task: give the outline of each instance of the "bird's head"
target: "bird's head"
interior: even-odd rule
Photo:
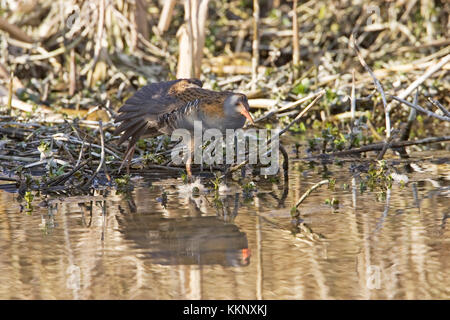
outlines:
[[[249,106],[247,98],[244,94],[234,93],[228,96],[224,102],[224,111],[226,116],[231,117],[238,117],[242,115],[246,118],[253,124],[254,124],[253,118],[249,112]]]

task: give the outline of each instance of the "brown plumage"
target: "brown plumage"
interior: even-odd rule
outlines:
[[[119,110],[119,114],[114,122],[121,122],[114,134],[123,133],[118,143],[118,145],[129,139],[128,151],[124,160],[131,160],[137,140],[143,136],[155,136],[161,134],[171,134],[174,129],[181,128],[193,131],[193,121],[202,121],[203,129],[216,128],[223,132],[227,129],[234,129],[241,128],[244,124],[246,119],[253,121],[249,112],[249,108],[246,96],[242,94],[227,91],[221,92],[203,89],[201,80],[195,79],[180,79],[171,81],[150,84],[137,91]],[[190,176],[190,162],[186,167]]]

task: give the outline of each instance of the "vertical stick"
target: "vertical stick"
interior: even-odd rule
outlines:
[[[201,73],[201,68],[203,55],[203,51],[205,40],[205,31],[209,0],[200,0],[198,7],[198,15],[197,24],[198,22],[197,32],[198,32],[196,44],[195,61],[195,77],[200,77]]]
[[[199,32],[198,27],[198,13],[199,1],[202,1],[200,0],[189,0],[190,2],[190,17],[189,22],[188,22],[191,29],[191,34],[190,32],[191,37],[190,41],[191,43],[192,53],[191,57],[192,61],[192,76],[195,77],[196,72],[197,68],[196,63],[197,59],[196,59],[198,48],[197,49],[198,40],[198,36]]]
[[[193,34],[192,11],[191,9],[192,5],[191,0],[184,0],[185,18],[185,22],[180,28],[177,33],[177,36],[179,40],[179,56],[177,68],[177,78],[192,78],[194,74],[194,51]]]
[[[259,18],[260,14],[259,1],[257,0],[253,0],[253,38],[252,49],[253,53],[252,58],[252,90],[256,90],[257,74],[257,70],[259,63],[259,32],[258,28],[259,24]]]
[[[351,110],[352,128],[355,120],[356,105],[355,86],[355,69],[353,69],[352,72],[352,80],[351,99]]]
[[[293,14],[292,20],[293,30],[293,62],[294,78],[298,78],[298,67],[300,60],[299,36],[299,29],[297,15],[297,0],[293,0],[293,10],[292,14]]]
[[[137,31],[136,38],[137,36],[138,37],[139,32],[145,39],[148,39],[150,34],[149,31],[148,25],[147,14],[148,7],[147,0],[135,0],[134,13],[132,22],[134,26]],[[134,41],[137,45],[138,40],[137,38]]]
[[[10,115],[12,111],[12,105],[13,87],[13,83],[14,75],[12,71],[10,74],[10,76],[8,88],[8,102],[7,107],[9,111]]]
[[[263,240],[262,237],[261,218],[258,214],[256,217],[256,240],[257,248],[256,253],[257,251],[256,258],[257,262],[256,269],[257,276],[256,287],[256,299],[258,300],[262,300],[263,298],[263,263],[262,242]]]
[[[177,72],[176,76],[178,79],[183,78],[191,78],[192,74],[192,70],[191,47],[188,27],[184,24],[178,29],[177,36],[179,44],[179,54],[177,66]]]
[[[174,7],[175,7],[176,0],[165,0],[161,15],[158,24],[157,28],[162,35],[168,28],[170,24]]]
[[[75,50],[73,47],[70,51],[70,62],[69,81],[70,81],[69,86],[69,95],[72,96],[75,94],[76,88],[76,71],[75,54]]]
[[[103,32],[104,28],[105,12],[105,0],[98,0],[99,14],[99,19],[98,24],[97,35],[96,44],[94,52],[94,58],[91,69],[88,75],[88,84],[91,89],[93,85],[92,80],[93,82],[93,76],[95,69],[96,66],[99,59],[102,47]]]
[[[203,55],[203,50],[205,39],[205,30],[208,6],[209,0],[185,0],[184,4],[185,8],[185,24],[179,30],[177,34],[179,41],[179,58],[177,72],[177,78],[185,78],[200,77],[201,73],[201,67]]]

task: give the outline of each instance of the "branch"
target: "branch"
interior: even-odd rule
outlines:
[[[386,132],[386,137],[390,137],[391,129],[391,125],[389,113],[390,110],[387,103],[384,91],[381,84],[378,80],[373,72],[367,64],[362,56],[353,34],[352,34],[350,38],[350,44],[351,42],[361,64],[371,76],[376,87],[379,92],[380,92],[385,112]]]
[[[342,156],[346,156],[365,152],[382,150],[387,143],[383,142],[381,143],[372,144],[361,147],[349,150],[340,151],[328,154],[322,154],[309,156],[304,158],[300,160],[309,160],[312,158],[322,158]],[[433,137],[425,138],[420,140],[412,141],[397,141],[390,143],[389,148],[397,148],[409,146],[414,145],[426,144],[442,142],[450,141],[450,136],[444,136],[440,137]]]
[[[176,0],[164,0],[164,4],[158,24],[157,28],[160,33],[163,34],[169,27],[176,2]]]
[[[398,98],[403,99],[410,95],[415,89],[433,74],[437,71],[439,70],[450,61],[450,54],[448,54],[443,58],[436,64],[428,68],[426,72],[403,91],[399,94]],[[388,107],[388,111],[393,107],[389,103]]]
[[[450,117],[446,116],[442,116],[437,114],[433,112],[423,108],[416,104],[413,104],[401,98],[396,96],[390,95],[390,97],[397,101],[402,103],[418,111],[426,114],[429,116],[445,121],[450,121]]]
[[[4,19],[0,17],[0,30],[2,30],[8,33],[11,37],[21,41],[29,43],[33,43],[35,41],[34,40],[19,28],[16,26],[10,23]]]
[[[314,185],[304,193],[300,199],[297,202],[294,207],[295,208],[297,209],[298,207],[311,193],[313,191],[319,187],[330,182],[330,180],[326,179],[328,180],[323,180],[319,182]]]

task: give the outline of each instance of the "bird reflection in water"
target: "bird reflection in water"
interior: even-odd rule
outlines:
[[[167,218],[159,213],[136,212],[136,208],[132,198],[128,200],[128,209],[121,208],[121,215],[117,216],[120,231],[124,234],[125,239],[133,241],[137,248],[141,250],[145,257],[150,259],[154,263],[165,265],[200,265],[247,266],[250,262],[250,252],[247,237],[233,222],[237,214],[239,205],[239,194],[216,198],[208,204],[216,208],[217,216],[205,216],[200,208],[204,201],[208,201],[206,197],[189,197],[188,216],[184,210],[174,218]]]

